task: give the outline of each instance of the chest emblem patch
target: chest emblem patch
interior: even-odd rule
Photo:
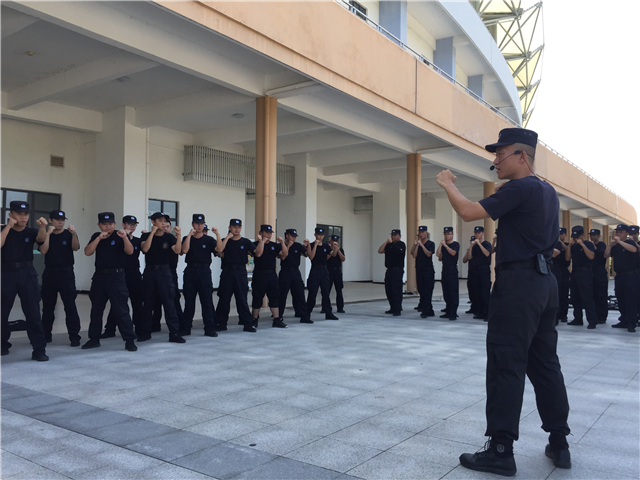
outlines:
[[[115,243],[115,240],[112,240],[111,243],[111,245],[115,245],[116,241]]]
[[[64,241],[63,240],[62,245],[66,245],[67,243],[68,242]]]
[[[241,249],[244,249],[244,246],[240,246]]]
[[[29,238],[27,238],[29,237],[25,238],[25,242],[29,242]]]
[[[163,249],[167,249],[168,247],[168,243],[166,242],[164,243],[163,243],[162,247]]]

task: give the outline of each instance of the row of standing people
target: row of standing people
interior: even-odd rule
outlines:
[[[289,290],[292,294],[296,314],[303,323],[313,323],[310,317],[320,288],[322,294],[324,318],[336,320],[329,298],[331,287],[336,287],[339,312],[344,310],[342,264],[345,258],[337,236],[332,236],[330,244],[323,243],[324,229],[316,228],[314,242],[297,243],[297,230],[288,229],[284,238],[272,243],[273,231],[271,225],[262,225],[255,243],[241,236],[242,221],[231,218],[228,236],[222,239],[216,227],[211,230],[217,238],[209,237],[203,214],[194,214],[191,231],[182,239],[180,227],[176,226],[172,236],[169,216],[158,211],[151,216],[152,230],[135,238],[138,222],[135,216],[127,215],[122,218],[122,229],[116,230],[115,214],[103,211],[98,216],[99,232],[94,233],[84,249],[85,256],[95,256],[95,268],[90,290],[91,309],[88,340],[81,348],[86,349],[100,347],[100,339],[114,337],[117,326],[128,351],[137,351],[136,342],[149,341],[152,333],[161,331],[162,310],[169,332],[169,342],[186,343],[184,337],[191,334],[196,298],[200,297],[205,336],[216,337],[218,332],[227,329],[231,298],[235,295],[240,322],[246,332],[256,332],[264,295],[268,297],[273,327],[286,328],[282,316]],[[69,339],[73,347],[80,345],[80,319],[75,302],[77,295],[74,270],[74,252],[81,248],[74,226],[65,227],[66,215],[62,210],[51,211],[49,221],[41,217],[37,221],[38,229],[28,228],[30,208],[27,202],[11,202],[8,222],[2,231],[2,356],[9,353],[11,331],[8,320],[16,295],[20,296],[34,360],[47,361],[46,344],[51,342],[55,308],[59,294],[63,302]],[[213,307],[213,286],[210,267],[214,256],[223,259],[217,309]],[[252,310],[247,305],[248,282],[246,266],[249,254],[255,258]],[[176,267],[181,254],[185,255],[184,287],[185,309],[181,308]],[[312,264],[308,285],[308,299],[304,298],[304,285],[299,269],[301,256],[310,257]],[[41,292],[33,264],[34,243],[45,258]],[[102,332],[103,317],[107,301],[111,304],[104,332]],[[141,274],[139,256],[145,254],[145,270]],[[281,260],[281,274],[276,276],[276,258]],[[40,298],[43,303],[41,317],[39,307]],[[128,299],[133,307],[130,315]]]

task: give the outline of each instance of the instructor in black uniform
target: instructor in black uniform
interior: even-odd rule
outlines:
[[[2,226],[1,241],[1,302],[0,306],[1,314],[1,355],[7,355],[12,345],[9,341],[11,334],[9,318],[16,295],[20,296],[22,309],[25,316],[27,328],[27,334],[33,349],[32,359],[39,361],[48,361],[50,357],[46,356],[46,340],[41,318],[39,305],[40,297],[40,290],[37,279],[37,273],[33,265],[33,247],[36,242],[41,243],[45,241],[47,221],[43,218],[38,219],[39,229],[28,227],[30,208],[28,202],[16,201],[11,201],[9,217],[6,225]]]
[[[591,241],[595,247],[593,265],[592,269],[593,275],[593,296],[598,324],[605,324],[608,316],[608,286],[609,282],[607,272],[607,260],[604,256],[606,248],[606,244],[600,240],[601,233],[599,229],[591,229],[589,233]]]
[[[467,222],[489,217],[500,222],[500,246],[496,255],[496,280],[491,295],[487,339],[487,402],[486,406],[488,447],[474,454],[461,454],[460,461],[466,468],[509,476],[515,475],[517,469],[513,453],[513,443],[519,436],[519,425],[526,375],[533,385],[543,430],[550,433],[545,453],[558,468],[571,468],[570,454],[566,437],[570,432],[567,422],[569,407],[564,380],[556,351],[557,335],[555,324],[558,305],[558,293],[555,278],[549,271],[550,261],[557,239],[559,200],[553,187],[536,176],[532,168],[538,135],[529,129],[510,128],[502,130],[497,143],[485,147],[496,154],[494,162],[499,179],[509,179],[492,195],[474,203],[465,198],[455,186],[456,177],[447,169],[437,176],[437,182],[446,192],[454,210]]]
[[[400,316],[402,310],[403,288],[404,265],[406,253],[406,244],[401,239],[401,229],[392,229],[390,237],[378,248],[378,254],[385,254],[385,265],[386,269],[385,278],[385,292],[391,308],[384,313],[396,316]]]
[[[436,256],[442,263],[441,283],[442,283],[443,296],[446,304],[445,312],[439,318],[447,318],[452,321],[458,319],[457,310],[459,303],[459,285],[458,262],[460,246],[459,243],[453,240],[453,227],[444,227],[444,238],[440,243],[436,252]]]
[[[310,324],[314,323],[310,318],[307,309],[304,293],[304,283],[299,269],[301,256],[305,255],[308,244],[306,239],[303,245],[295,241],[298,236],[296,229],[287,229],[285,232],[285,239],[288,250],[288,256],[281,260],[281,268],[279,274],[279,286],[280,292],[279,309],[281,317],[286,307],[286,302],[289,291],[291,291],[292,299],[294,310],[299,313],[301,318],[300,323],[306,323]]]
[[[417,237],[411,250],[411,254],[415,261],[417,287],[420,298],[418,308],[421,318],[433,317],[435,315],[432,304],[432,298],[435,281],[435,273],[433,263],[433,255],[435,252],[435,244],[428,239],[428,226],[419,226]]]

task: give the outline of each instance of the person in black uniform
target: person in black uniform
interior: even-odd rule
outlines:
[[[625,328],[632,333],[636,331],[637,318],[638,274],[638,246],[632,239],[628,238],[629,234],[629,227],[624,224],[619,224],[615,230],[615,234],[605,251],[604,258],[613,257],[613,266],[616,273],[614,281],[615,294],[617,298],[620,312],[620,322],[611,326],[614,328]]]
[[[384,313],[396,316],[400,316],[402,311],[403,288],[404,265],[406,253],[406,245],[401,239],[401,229],[392,229],[390,237],[378,248],[378,254],[385,254],[385,265],[386,269],[385,278],[385,292],[391,308]]]
[[[428,226],[419,226],[417,237],[411,250],[411,254],[415,261],[417,287],[420,298],[418,308],[421,318],[433,317],[435,314],[433,310],[432,299],[433,291],[435,283],[435,274],[432,257],[435,252],[435,244],[428,239]]]
[[[257,247],[259,242],[263,242],[263,248],[262,255],[254,257],[254,267],[252,279],[252,310],[253,326],[257,329],[260,310],[266,293],[269,307],[273,316],[272,327],[277,328],[288,328],[282,318],[282,311],[279,307],[280,298],[279,283],[276,271],[276,258],[285,259],[288,253],[288,249],[282,237],[277,237],[278,243],[270,241],[273,234],[273,229],[271,225],[263,224],[260,228],[259,234],[262,239],[253,243]]]
[[[166,231],[166,225],[169,220],[169,216],[160,212],[155,212],[150,218],[152,222],[152,231],[145,233],[141,236],[141,249],[145,256],[145,268],[143,276],[144,298],[144,311],[138,341],[146,341],[151,338],[152,328],[152,318],[155,299],[159,298],[164,309],[166,323],[169,330],[169,341],[176,343],[185,343],[185,339],[180,334],[180,323],[175,306],[176,288],[172,272],[171,264],[182,250],[181,239],[181,227],[175,226],[176,237]]]
[[[181,296],[179,288],[177,269],[181,253],[170,256],[170,268],[174,285],[174,289],[175,293],[174,298],[174,307],[182,330],[184,322],[183,310],[180,300]],[[152,323],[152,332],[161,332],[162,307],[162,302],[160,297],[156,296],[153,308]],[[164,226],[164,231],[169,234],[172,234],[172,227],[171,222],[168,218]]]
[[[454,210],[467,222],[486,218],[499,219],[500,241],[496,256],[496,278],[491,295],[487,336],[487,402],[486,406],[487,426],[485,435],[491,437],[485,449],[474,454],[461,454],[460,461],[465,468],[510,476],[517,472],[512,443],[519,437],[519,425],[526,375],[533,385],[543,430],[549,433],[549,442],[544,451],[557,468],[571,468],[571,460],[566,436],[571,432],[567,423],[569,407],[564,381],[557,353],[557,333],[555,326],[558,303],[558,292],[555,278],[549,271],[550,262],[557,239],[559,200],[553,187],[536,176],[533,170],[537,134],[529,129],[511,128],[500,131],[499,142],[484,147],[497,155],[494,162],[499,179],[509,179],[492,195],[474,203],[466,199],[454,185],[456,178],[449,170],[440,173],[436,181],[445,190]]]
[[[478,301],[475,293],[473,289],[473,279],[471,271],[471,266],[469,266],[467,280],[467,291],[468,291],[470,307],[468,311],[465,311],[466,314],[475,314],[477,309]],[[462,259],[463,263],[468,263],[470,253],[475,241],[475,235],[470,236],[470,243],[465,254]]]
[[[186,255],[186,265],[183,278],[183,292],[185,300],[185,307],[181,324],[181,335],[183,336],[191,334],[195,309],[196,296],[198,295],[200,299],[204,329],[204,335],[210,337],[217,337],[218,335],[215,330],[215,312],[213,302],[213,286],[210,266],[214,255],[217,255],[216,245],[221,241],[218,229],[214,226],[213,231],[218,240],[204,234],[205,220],[204,214],[193,214],[192,221],[192,228],[189,233],[182,241],[182,254]]]
[[[640,243],[639,238],[640,230],[640,226],[636,225],[629,225],[629,231],[630,237],[636,244],[639,249],[640,254]],[[638,326],[640,326],[640,258],[638,261],[638,277],[636,287],[638,289],[637,302]]]
[[[568,323],[568,325],[577,326],[583,326],[583,317],[582,310],[585,309],[588,325],[587,329],[595,329],[598,322],[593,294],[593,278],[592,267],[595,256],[595,247],[592,242],[584,240],[584,230],[582,226],[576,226],[572,228],[571,237],[570,248],[566,254],[566,259],[572,261],[572,269],[570,283],[570,288],[573,307],[574,320]]]
[[[481,319],[488,322],[488,316],[491,286],[491,256],[492,248],[490,243],[484,239],[484,227],[477,225],[474,229],[474,240],[466,255],[469,263],[469,274],[470,287],[474,292],[474,296],[475,300],[472,299],[472,307],[474,307],[474,319]]]
[[[591,229],[589,233],[591,242],[595,245],[594,258],[592,267],[593,279],[593,296],[595,305],[596,315],[599,324],[605,324],[608,316],[608,288],[607,261],[604,256],[606,248],[606,244],[600,240],[601,233],[599,229]]]
[[[304,294],[304,283],[299,269],[301,257],[306,254],[306,250],[309,243],[306,239],[303,245],[295,241],[298,236],[296,229],[287,229],[285,232],[285,240],[288,251],[288,255],[283,259],[281,259],[279,277],[278,276],[280,293],[279,310],[281,317],[285,309],[287,297],[290,289],[291,292],[294,311],[299,313],[301,318],[300,323],[313,323],[308,312]]]
[[[136,217],[132,215],[125,215],[122,219],[122,226],[134,249],[133,253],[125,257],[125,279],[132,310],[132,320],[137,336],[140,332],[140,328],[143,311],[143,305],[144,293],[142,275],[140,271],[140,265],[139,258],[141,251],[141,239],[132,235],[137,228],[138,222]],[[114,337],[117,323],[113,308],[111,308],[105,324],[104,331],[100,337],[102,339]]]
[[[125,342],[125,349],[129,351],[137,351],[135,343],[136,336],[128,309],[128,294],[125,277],[125,257],[133,253],[134,249],[124,229],[115,231],[115,215],[111,212],[103,212],[98,214],[98,224],[100,231],[93,234],[84,251],[86,257],[95,254],[95,273],[92,279],[90,291],[91,308],[89,329],[88,333],[89,339],[81,348],[88,349],[100,347],[100,338],[102,330],[102,320],[107,301],[109,301],[122,337]]]
[[[445,312],[439,318],[447,318],[453,321],[458,318],[457,311],[459,303],[459,286],[458,263],[459,253],[460,247],[459,243],[453,240],[453,227],[444,227],[444,238],[440,243],[436,252],[436,256],[442,263],[441,284],[442,282],[443,295],[446,305]]]
[[[332,249],[329,257],[327,261],[327,266],[329,274],[329,292],[334,286],[336,291],[336,307],[338,313],[345,313],[344,308],[344,299],[342,291],[344,287],[342,267],[342,264],[345,260],[344,250],[338,244],[340,237],[337,235],[332,235],[330,245]]]
[[[557,320],[561,322],[568,322],[568,317],[569,302],[570,280],[571,274],[569,268],[571,264],[571,260],[567,260],[566,255],[571,245],[566,241],[567,229],[562,227],[559,230],[559,238],[554,248],[559,252],[553,258],[553,270],[556,274],[559,294],[559,307],[557,316]]]
[[[325,233],[323,228],[317,227],[315,230],[315,242],[307,244],[307,254],[312,264],[307,281],[308,296],[307,297],[307,314],[311,314],[315,306],[318,289],[321,289],[322,305],[322,309],[325,313],[325,319],[332,320],[339,320],[332,312],[330,293],[329,275],[327,267],[327,262],[332,250],[329,244],[322,243]]]
[[[243,325],[243,332],[256,332],[251,313],[247,302],[248,284],[248,278],[246,268],[248,261],[248,254],[258,258],[262,255],[264,244],[260,235],[257,236],[258,244],[254,245],[249,239],[241,236],[242,226],[242,221],[238,219],[230,219],[229,232],[226,238],[218,243],[218,252],[222,258],[222,269],[218,291],[219,300],[216,311],[216,331],[226,331],[230,309],[231,296],[234,296],[239,317],[239,324]]]
[[[77,295],[74,270],[74,252],[79,250],[80,246],[77,234],[72,224],[65,230],[66,213],[60,210],[50,212],[51,227],[49,227],[45,241],[39,248],[40,252],[45,255],[45,267],[42,277],[42,286],[41,290],[42,302],[42,321],[47,343],[52,342],[52,330],[55,317],[55,308],[59,292],[64,306],[68,336],[72,347],[79,347],[81,338],[79,334],[81,327],[80,320],[75,302]]]
[[[12,345],[9,341],[11,334],[9,319],[16,295],[20,296],[22,309],[26,320],[27,334],[33,349],[32,359],[39,361],[48,361],[50,357],[46,356],[46,339],[39,309],[40,293],[37,278],[37,273],[33,265],[33,244],[45,242],[47,221],[43,218],[38,219],[39,230],[28,226],[30,207],[27,202],[17,201],[11,201],[9,217],[6,225],[2,226],[1,241],[1,302],[0,306],[1,314],[1,355],[7,355]]]

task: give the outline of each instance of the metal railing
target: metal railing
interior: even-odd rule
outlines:
[[[362,12],[358,10],[346,0],[334,0],[339,4],[364,21],[368,25],[389,38],[411,54],[419,60],[426,64],[458,86],[466,91],[466,93],[473,97],[513,126],[519,128],[523,128],[520,124],[504,114],[500,110],[484,100],[466,86],[456,80],[426,58],[403,42],[383,27],[375,22]],[[622,197],[577,165],[565,157],[545,143],[539,140],[540,143],[552,152],[580,171],[607,190],[626,202],[630,204],[627,200]]]

